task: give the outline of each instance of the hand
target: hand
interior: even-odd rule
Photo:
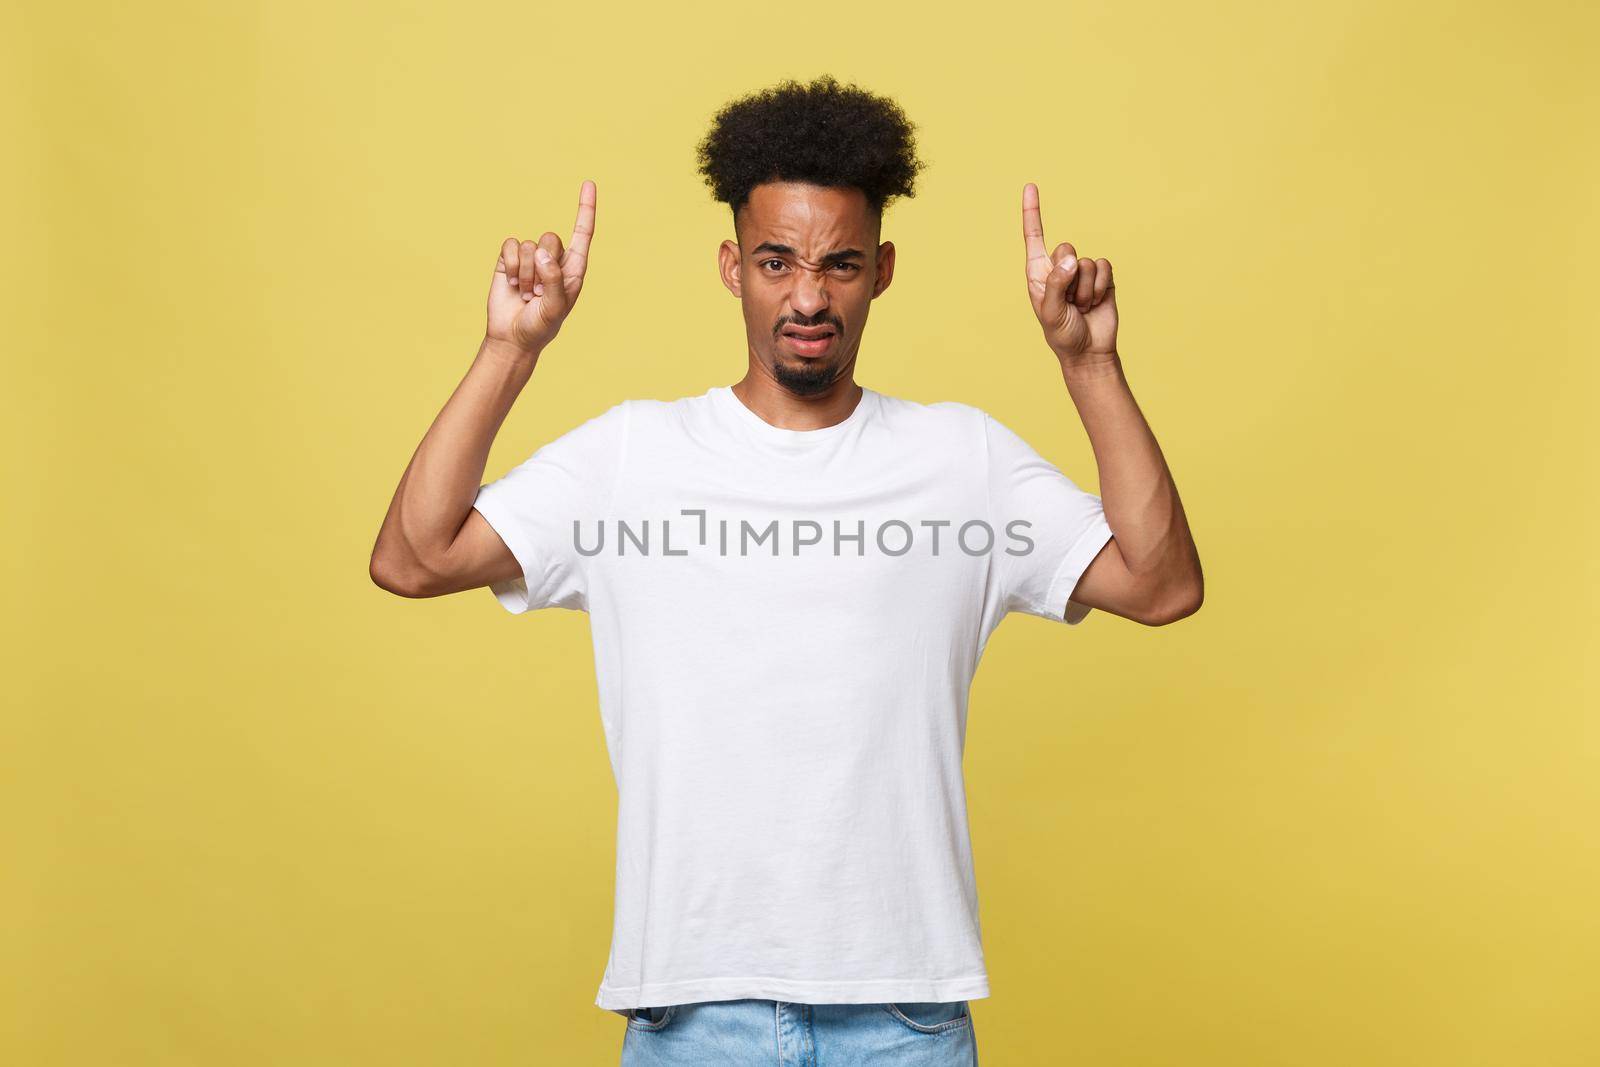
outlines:
[[[596,214],[596,183],[587,180],[582,183],[578,211],[569,249],[563,250],[559,236],[547,230],[537,242],[508,237],[504,241],[489,293],[486,337],[524,352],[536,354],[552,341],[581,291]],[[541,260],[541,251],[549,258]]]
[[[1028,182],[1023,189],[1023,228],[1026,252],[1026,274],[1029,296],[1048,343],[1065,366],[1108,360],[1116,355],[1117,316],[1111,263],[1106,259],[1079,258],[1070,242],[1057,245],[1053,253],[1046,253],[1036,185]]]

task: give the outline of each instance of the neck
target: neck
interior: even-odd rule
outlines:
[[[799,395],[785,388],[764,368],[752,365],[744,379],[730,387],[734,394],[746,407],[770,424],[779,428],[794,430],[814,430],[834,425],[848,418],[862,398],[863,390],[853,380],[853,365],[849,366],[822,392],[810,395]]]

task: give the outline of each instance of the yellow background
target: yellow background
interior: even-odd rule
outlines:
[[[33,1067],[615,1063],[624,1023],[592,1003],[609,948],[615,797],[599,724],[586,616],[556,609],[512,618],[484,590],[411,602],[370,584],[367,555],[404,464],[473,357],[500,240],[570,230],[580,181],[599,183],[598,230],[584,296],[499,435],[484,480],[621,398],[690,396],[743,375],[743,323],[714,266],[729,219],[694,172],[693,149],[715,109],[737,94],[826,71],[898,99],[916,124],[928,171],[885,220],[899,266],[866,331],[857,380],[917,400],[959,399],[988,409],[1095,492],[1092,452],[1023,291],[1020,188],[1039,183],[1047,238],[1115,264],[1127,375],[1176,476],[1206,568],[1207,602],[1198,616],[1154,630],[1097,612],[1078,630],[1018,615],[990,645],[974,689],[966,761],[991,997],[973,1003],[984,1064],[1576,1067],[1600,1062],[1600,756],[1596,725],[1596,461],[1597,15],[1581,3],[884,5],[317,4],[23,4],[0,15],[5,191],[7,705],[0,756],[0,1062]]]

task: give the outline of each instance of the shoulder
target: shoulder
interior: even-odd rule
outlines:
[[[564,417],[552,417],[556,430],[534,451],[531,461],[589,462],[610,464],[620,452],[627,435],[629,419],[629,401],[621,401],[596,411],[592,408],[585,412],[570,412]]]
[[[984,409],[968,403],[950,400],[923,403],[885,396],[886,421],[892,428],[919,427],[925,432],[921,435],[930,442],[935,439],[953,452],[969,451],[975,459],[1004,467],[1037,462],[1038,455],[1031,445],[1013,428]]]
[[[960,435],[981,433],[986,413],[980,408],[960,401],[948,400],[922,402],[879,393],[880,403],[884,420],[899,428],[917,428],[939,433]]]
[[[711,408],[711,399],[708,393],[667,399],[644,397],[627,399],[617,406],[623,410],[622,420],[636,431],[648,431],[654,429],[680,430],[706,416]]]
[[[571,435],[581,438],[586,442],[598,442],[604,440],[618,440],[625,434],[631,417],[632,400],[622,400],[583,417],[573,423],[565,436]]]
[[[671,418],[694,414],[715,405],[714,393],[726,386],[711,386],[701,393],[677,396],[665,399],[650,397],[636,397],[624,401],[635,418]]]

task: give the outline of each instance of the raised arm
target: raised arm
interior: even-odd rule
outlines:
[[[404,471],[379,532],[369,566],[370,577],[379,587],[406,597],[432,597],[514,578],[521,573],[517,560],[490,525],[473,508],[492,442],[510,409],[581,292],[595,220],[597,192],[593,181],[584,181],[571,243],[564,251],[559,236],[547,230],[537,242],[507,238],[502,246],[489,291],[486,334],[468,371],[429,428]]]
[[[1048,252],[1043,233],[1037,187],[1029,182],[1023,190],[1023,223],[1029,296],[1051,349],[1059,360],[1064,382],[1088,433],[1097,463],[1105,518],[1114,535],[1080,577],[1071,600],[1151,625],[1168,624],[1196,612],[1203,602],[1204,588],[1199,558],[1176,487],[1154,435],[1131,393],[1116,346],[1118,318],[1110,261],[1079,257],[1072,244],[1064,242]]]

